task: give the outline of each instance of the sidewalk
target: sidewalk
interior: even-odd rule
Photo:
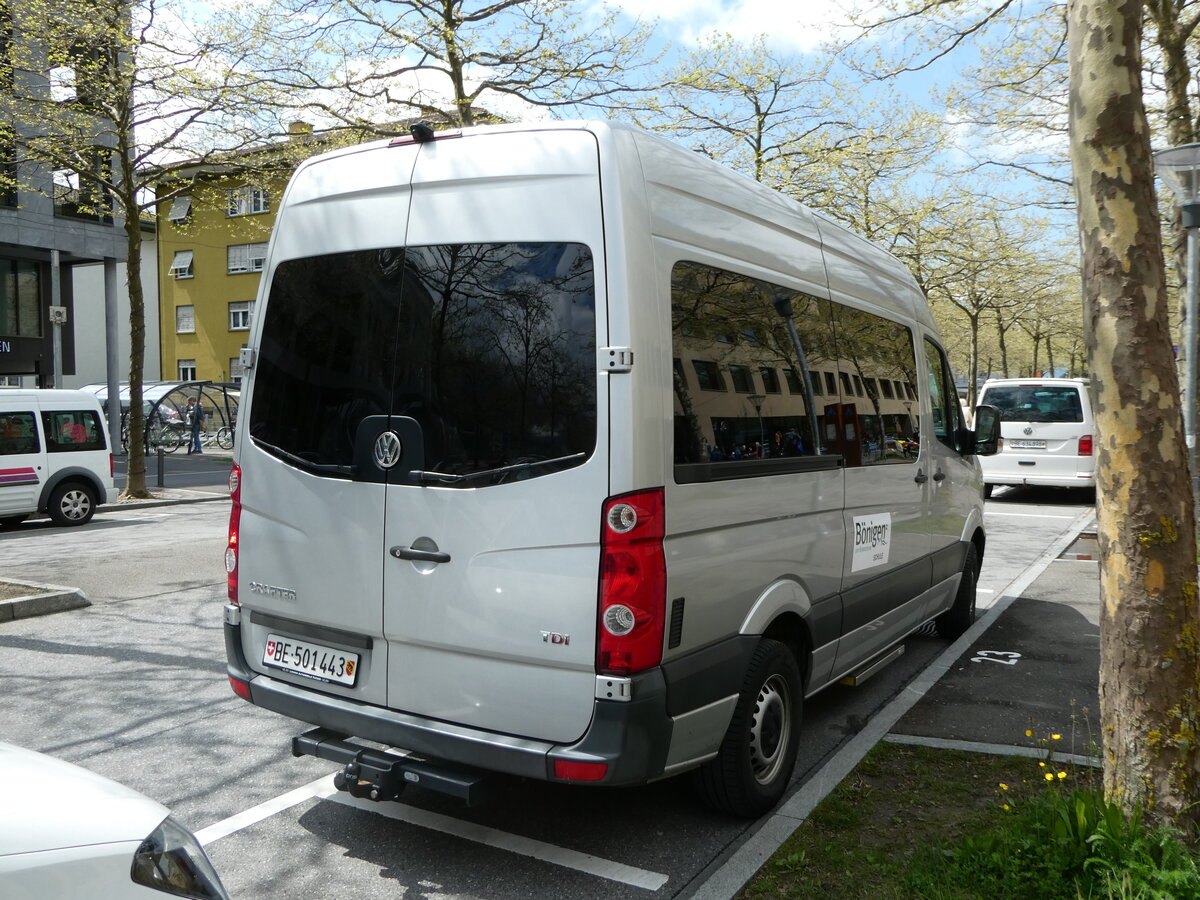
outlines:
[[[50,614],[91,605],[91,601],[78,588],[9,579],[0,579],[0,623],[17,619]],[[200,489],[152,488],[153,499],[144,500],[116,501],[100,506],[96,511],[97,515],[121,511],[188,503],[229,500],[228,490],[222,486],[213,486],[212,490]]]
[[[1098,761],[1079,754],[1092,738],[1087,726],[1098,727],[1099,615],[1099,573],[1092,539],[1084,535],[1094,528],[1094,516],[1081,516],[1061,539],[1047,549],[1036,563],[1004,589],[994,606],[882,710],[787,801],[690,896],[695,900],[725,900],[736,895],[789,837],[879,741],[1044,759],[1046,751],[1039,739],[1051,733],[1064,735],[1065,749],[1076,753],[1058,756],[1076,763],[1096,765]]]

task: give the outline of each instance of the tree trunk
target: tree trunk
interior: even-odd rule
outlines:
[[[1146,117],[1142,97],[1140,48],[1142,4],[1133,0],[1070,0],[1068,12],[1071,153],[1081,238],[1087,348],[1096,414],[1099,539],[1101,562],[1101,726],[1105,794],[1129,811],[1143,806],[1151,823],[1171,822],[1189,829],[1200,821],[1200,743],[1197,739],[1200,620],[1198,604],[1195,531],[1176,374],[1171,352],[1163,260]]]

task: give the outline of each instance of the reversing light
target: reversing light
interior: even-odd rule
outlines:
[[[635,613],[627,605],[615,604],[606,608],[604,612],[603,624],[608,633],[617,637],[622,637],[632,632],[636,623]]]
[[[635,507],[627,503],[617,503],[610,508],[607,517],[608,527],[618,534],[625,534],[631,531],[636,527],[638,520],[637,511]]]

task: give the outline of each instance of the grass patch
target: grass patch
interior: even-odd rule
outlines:
[[[1146,831],[1139,822],[1128,822],[1099,797],[1099,771],[1015,757],[993,756],[883,743],[876,747],[775,854],[738,896],[755,900],[816,897],[843,900],[1095,900],[1165,900],[1200,897],[1200,873],[1194,857],[1169,833]]]

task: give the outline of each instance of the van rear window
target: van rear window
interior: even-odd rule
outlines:
[[[1083,423],[1083,411],[1078,387],[1070,385],[1014,385],[988,387],[979,403],[996,407],[1000,412],[1002,421],[1017,421],[1051,423]]]
[[[475,477],[447,481],[450,486],[474,487],[545,474],[582,463],[594,451],[596,438],[596,335],[593,266],[588,247],[574,243],[496,243],[397,248],[328,255],[281,262],[274,274],[264,316],[249,427],[250,435],[265,449],[320,474],[354,479],[355,434],[364,417],[390,414],[412,418],[421,425],[425,471]],[[518,466],[492,479],[488,472]]]
[[[74,452],[106,450],[104,431],[95,412],[88,410],[50,411],[42,413],[43,423],[48,452]]]

